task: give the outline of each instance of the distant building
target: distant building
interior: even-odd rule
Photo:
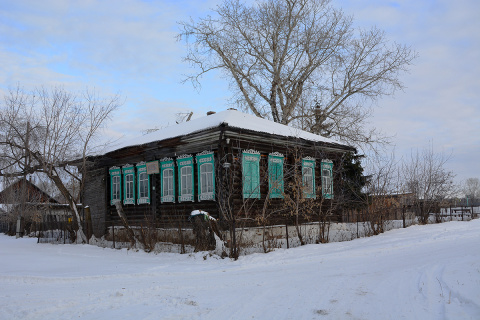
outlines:
[[[19,216],[24,218],[27,225],[33,222],[38,223],[63,221],[71,217],[71,211],[68,205],[60,203],[27,179],[18,179],[0,192],[0,203],[3,207],[3,219],[0,220],[0,227],[3,232],[14,230],[16,221]]]

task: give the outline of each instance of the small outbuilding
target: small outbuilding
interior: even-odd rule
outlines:
[[[8,185],[5,189],[0,192],[0,203],[3,207],[3,214],[0,210],[0,231],[12,233],[19,217],[21,217],[25,223],[27,230],[43,230],[55,228],[58,229],[60,225],[72,218],[72,214],[68,205],[59,203],[58,201],[27,179],[21,178]]]

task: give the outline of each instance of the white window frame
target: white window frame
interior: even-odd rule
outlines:
[[[332,161],[327,159],[327,160],[323,159],[321,163],[321,167],[322,187],[322,197],[326,199],[333,199],[333,163]]]
[[[119,167],[114,166],[109,169],[110,181],[110,205],[115,205],[116,202],[121,201],[122,197],[122,177],[121,168]]]
[[[137,204],[150,204],[151,201],[150,196],[150,178],[147,172],[146,163],[144,162],[140,162],[142,163],[137,164],[137,175],[138,179],[137,186],[137,193],[138,195]]]
[[[189,166],[185,166],[180,169],[181,171],[181,181],[180,185],[181,185],[180,191],[180,195],[183,196],[187,195],[191,195],[193,191],[192,179],[193,171],[193,167]]]
[[[163,182],[162,180],[163,194],[164,196],[173,197],[174,195],[174,168],[166,168],[168,169],[164,169],[163,174]],[[167,185],[166,189],[165,187],[165,182]],[[165,173],[169,173],[168,175]]]
[[[214,190],[213,172],[214,168],[213,164],[211,163],[200,164],[200,193],[203,194],[212,194]],[[206,167],[210,167],[210,171],[205,171]],[[205,185],[206,189],[205,191],[204,187]]]
[[[187,155],[178,156],[177,160],[178,176],[179,185],[178,189],[179,191],[178,200],[180,202],[194,202],[194,176],[193,155]]]

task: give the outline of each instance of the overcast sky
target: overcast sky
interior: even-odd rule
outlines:
[[[184,44],[175,38],[180,29],[175,22],[206,15],[218,1],[116,0],[91,0],[77,1],[55,0],[0,0],[0,94],[19,83],[28,90],[40,85],[50,86],[59,84],[72,91],[94,88],[104,95],[119,93],[125,98],[125,103],[109,126],[107,134],[112,136],[139,135],[143,129],[168,126],[175,123],[175,112],[194,111],[196,118],[209,110],[225,111],[230,94],[226,82],[215,73],[203,78],[201,91],[197,91],[189,83],[181,84],[182,76],[193,71],[180,60],[185,50]],[[396,158],[408,155],[411,151],[433,144],[434,150],[453,156],[447,166],[457,174],[457,181],[480,175],[480,0],[437,1],[429,0],[390,1],[386,0],[334,0],[333,4],[355,17],[355,25],[361,27],[375,26],[386,31],[389,40],[412,46],[420,55],[409,73],[401,77],[407,90],[378,101],[371,124],[394,138]]]

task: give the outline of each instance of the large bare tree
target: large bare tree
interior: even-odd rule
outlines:
[[[399,78],[400,73],[406,70],[417,54],[406,46],[388,42],[383,31],[376,28],[369,30],[357,30],[352,27],[352,18],[331,6],[329,0],[258,0],[251,6],[236,0],[225,0],[212,11],[212,16],[180,23],[181,29],[178,39],[185,39],[188,47],[188,53],[183,59],[199,70],[186,78],[198,86],[201,76],[212,70],[220,70],[229,81],[234,92],[234,101],[241,107],[260,117],[269,118],[276,122],[293,125],[330,137],[336,137],[359,146],[379,138],[377,133],[362,126],[370,115],[370,102],[404,88]]]
[[[65,178],[66,174],[72,177],[82,186],[85,175],[68,165],[69,161],[82,159],[84,165],[86,157],[92,150],[92,142],[96,139],[99,132],[111,115],[121,105],[117,95],[107,99],[100,98],[96,93],[88,90],[80,94],[71,93],[60,87],[54,87],[50,89],[39,88],[29,93],[18,86],[6,94],[0,109],[0,176],[7,177],[24,177],[30,174],[37,173],[43,174],[52,181],[72,210],[74,219],[78,227],[77,237],[83,241],[87,241],[80,223],[80,216],[76,205],[79,201],[78,194],[67,185],[72,182]]]

